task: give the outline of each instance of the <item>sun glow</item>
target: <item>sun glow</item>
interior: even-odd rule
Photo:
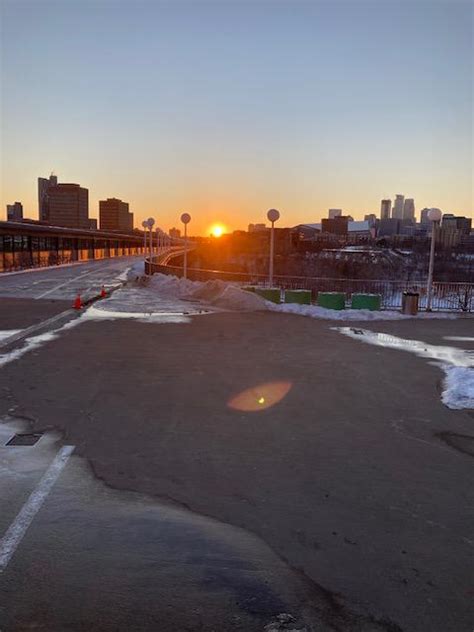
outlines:
[[[211,227],[211,235],[216,238],[218,238],[222,236],[225,230],[223,226],[219,224],[216,224]]]

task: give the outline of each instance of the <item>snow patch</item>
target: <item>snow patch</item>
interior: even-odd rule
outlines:
[[[421,312],[415,316],[402,314],[401,312],[393,310],[374,311],[366,309],[354,309],[334,310],[321,307],[316,305],[286,304],[277,304],[269,303],[268,309],[279,312],[299,315],[317,319],[321,319],[343,321],[369,321],[392,320],[405,320],[414,318],[421,319],[441,318],[448,319],[453,319],[457,317],[455,314],[440,312]]]
[[[12,329],[8,330],[0,330],[0,341],[3,341],[8,338],[21,332],[23,330],[21,329]]]
[[[429,344],[422,341],[400,338],[389,334],[379,333],[364,329],[352,327],[335,327],[334,329],[345,335],[366,343],[393,349],[408,351],[424,358],[430,359],[445,372],[444,387],[442,395],[442,401],[448,408],[455,409],[474,408],[474,351],[453,347]]]
[[[442,400],[445,405],[452,409],[474,409],[474,369],[465,367],[447,366],[444,369],[446,374],[444,382],[444,388],[442,396]]]
[[[93,321],[97,321],[123,319],[134,319],[140,322],[151,323],[187,323],[191,322],[190,318],[182,312],[149,312],[131,311],[133,312],[122,311],[106,310],[91,306],[81,317],[82,323],[86,320]]]

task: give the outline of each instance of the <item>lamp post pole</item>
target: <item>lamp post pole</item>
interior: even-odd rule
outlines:
[[[427,287],[427,298],[426,311],[430,312],[432,303],[433,281],[435,251],[436,235],[438,226],[441,220],[442,214],[440,210],[433,207],[428,213],[428,217],[432,224],[431,236],[430,253]]]
[[[144,240],[143,249],[144,265],[145,267],[146,256],[147,252],[147,235],[148,223],[145,219],[144,221],[142,221],[143,232]]]
[[[269,273],[269,287],[273,286],[274,259],[274,223],[279,219],[280,215],[279,211],[275,209],[270,209],[267,213],[267,219],[271,222],[270,245],[270,250]]]
[[[187,277],[187,225],[191,220],[191,216],[187,213],[183,213],[181,216],[181,221],[184,225],[184,251],[183,274],[183,278],[186,279]]]
[[[152,273],[152,266],[153,260],[152,262],[153,252],[153,227],[155,223],[155,222],[154,218],[150,217],[147,221],[147,222],[149,229],[149,249],[150,261],[150,265],[149,270],[151,275]]]

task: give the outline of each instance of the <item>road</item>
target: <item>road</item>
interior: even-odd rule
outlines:
[[[34,429],[48,431],[35,447],[0,448],[3,477],[0,529],[8,528],[63,443],[75,446],[71,459],[0,578],[0,594],[7,596],[0,610],[1,630],[43,629],[54,630],[262,630],[283,612],[296,617],[293,629],[404,632],[471,632],[474,618],[472,444],[473,411],[447,409],[440,401],[443,374],[439,367],[413,354],[366,345],[341,335],[331,323],[286,314],[225,312],[191,316],[181,322],[157,322],[129,319],[84,322],[3,367],[0,407],[6,437],[13,425],[29,421]],[[472,350],[473,319],[364,323],[370,330]],[[255,388],[251,401],[273,404],[252,412],[244,410],[249,398],[235,396]],[[29,301],[31,311],[46,299]]]
[[[131,266],[139,264],[142,259],[138,257],[127,257],[85,262],[66,266],[60,266],[53,268],[37,269],[33,271],[24,271],[0,275],[0,297],[26,298],[40,300],[66,300],[72,302],[79,292],[85,298],[95,293],[99,293],[103,285],[107,288],[115,285],[122,280],[124,271]]]

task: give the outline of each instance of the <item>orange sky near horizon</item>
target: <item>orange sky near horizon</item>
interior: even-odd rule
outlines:
[[[469,190],[450,190],[447,182],[437,184],[437,195],[429,194],[432,184],[428,182],[428,190],[414,189],[414,182],[406,181],[406,186],[400,186],[389,191],[373,186],[367,198],[356,186],[355,180],[350,181],[345,191],[332,195],[326,186],[316,183],[314,193],[308,185],[293,194],[292,188],[297,185],[289,179],[290,191],[279,181],[273,196],[271,183],[259,191],[252,188],[252,183],[246,188],[240,185],[235,195],[230,182],[228,194],[216,187],[214,192],[206,191],[201,185],[195,193],[188,189],[183,192],[172,186],[161,191],[156,184],[148,194],[142,182],[138,188],[125,179],[118,184],[107,186],[105,176],[96,185],[92,185],[86,169],[83,177],[68,177],[68,172],[57,169],[58,182],[75,182],[89,188],[89,214],[91,218],[98,218],[99,200],[117,196],[130,204],[130,209],[134,214],[134,226],[139,227],[144,219],[153,216],[158,226],[167,231],[173,227],[182,228],[179,218],[182,212],[190,212],[192,219],[188,232],[194,235],[209,235],[214,224],[223,224],[228,231],[246,230],[249,223],[267,222],[266,213],[269,208],[278,208],[282,216],[276,226],[285,227],[305,223],[317,222],[326,217],[329,208],[341,208],[356,219],[362,219],[365,213],[375,213],[379,216],[381,198],[388,197],[394,199],[396,193],[405,193],[406,197],[414,197],[418,218],[421,208],[436,206],[447,212],[473,217],[471,197]],[[6,204],[19,200],[23,203],[25,217],[38,219],[37,185],[32,173],[29,181],[23,172],[19,178],[12,174],[2,188],[2,205],[6,217]],[[42,170],[40,175],[47,177],[50,172]]]
[[[246,229],[249,223],[265,222],[268,208],[276,208],[281,212],[280,227],[321,221],[330,208],[338,208],[360,220],[367,213],[380,214],[380,200],[401,194],[414,199],[418,218],[423,207],[438,207],[444,212],[473,217],[473,112],[472,3],[448,0],[296,2],[289,0],[146,2],[97,2],[41,0],[0,1],[1,74],[0,217],[6,213],[5,205],[20,200],[26,217],[38,218],[37,179],[54,171],[60,182],[75,182],[89,189],[89,217],[97,218],[99,200],[114,196],[129,203],[137,227],[151,215],[163,230],[178,226],[181,213],[191,213],[190,233],[205,236],[214,223],[223,223],[229,230]]]

